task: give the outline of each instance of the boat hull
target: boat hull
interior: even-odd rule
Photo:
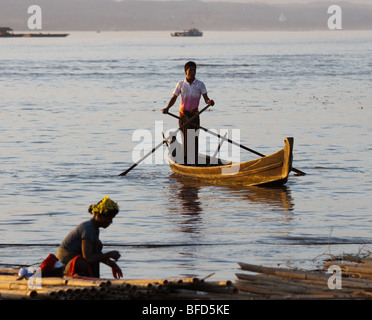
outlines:
[[[245,162],[237,163],[229,163],[225,165],[216,165],[210,166],[206,165],[198,166],[184,165],[176,163],[171,155],[169,155],[169,164],[172,171],[177,175],[182,177],[213,184],[224,185],[263,186],[271,186],[282,185],[286,183],[292,167],[293,151],[293,138],[286,138],[284,148],[273,154],[257,159]]]
[[[11,34],[1,35],[0,38],[22,38],[39,37],[37,38],[44,37],[66,37],[70,34],[46,34],[38,33],[40,34],[35,33],[32,33],[28,34]]]
[[[176,37],[200,37],[204,34],[201,31],[195,28],[193,28],[183,32],[176,32],[171,34],[171,36]]]
[[[69,35],[66,33],[58,33],[54,34],[48,33],[13,33],[13,31],[11,28],[7,27],[0,27],[0,38],[9,38],[18,37],[16,38],[23,37],[65,37]]]

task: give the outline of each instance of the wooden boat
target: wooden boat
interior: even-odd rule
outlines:
[[[286,183],[290,172],[292,168],[292,157],[294,139],[291,137],[284,139],[285,143],[284,148],[273,154],[257,159],[239,163],[235,162],[230,162],[215,158],[199,154],[198,165],[185,165],[176,162],[174,152],[169,152],[168,159],[171,170],[177,175],[199,181],[222,185],[266,186],[273,186],[282,185]]]
[[[194,27],[183,32],[177,32],[171,33],[171,36],[176,37],[201,37],[203,34],[204,33]]]
[[[0,37],[8,38],[13,37],[22,37],[26,38],[31,37],[65,37],[69,35],[70,34],[64,33],[53,34],[47,33],[48,34],[42,33],[13,33],[13,31],[11,28],[7,27],[0,27]]]

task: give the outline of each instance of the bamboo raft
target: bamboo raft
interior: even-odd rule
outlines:
[[[255,298],[262,299],[291,299],[295,300],[312,299],[330,299],[359,300],[372,299],[372,259],[368,258],[362,258],[351,255],[345,255],[341,257],[334,257],[324,261],[324,269],[310,271],[285,268],[267,267],[243,263],[239,263],[241,269],[251,273],[237,273],[236,286],[240,293],[243,292],[255,295]],[[330,279],[334,274],[328,272],[328,268],[332,266],[337,266],[341,270],[339,283],[341,288],[337,288],[329,286],[330,280],[333,284],[334,278]]]
[[[239,263],[240,268],[248,273],[237,273],[235,283],[231,281],[211,281],[207,280],[212,274],[202,279],[195,278],[177,279],[168,279],[132,280],[124,279],[117,280],[77,277],[42,277],[39,289],[30,289],[27,279],[18,279],[17,270],[0,269],[0,300],[19,300],[24,299],[47,300],[256,300],[277,299],[297,300],[312,299],[321,300],[326,299],[359,300],[372,299],[372,259],[349,255],[345,255],[341,257],[334,257],[325,261],[323,269],[309,271],[305,270],[276,267],[269,267],[244,263]],[[333,273],[328,273],[329,266],[338,266],[341,271],[341,288],[331,289],[328,284]]]
[[[21,300],[25,299],[46,300],[150,300],[211,300],[220,299],[229,300],[234,299],[238,292],[235,285],[230,281],[206,281],[203,279],[194,278],[166,280],[166,279],[159,280],[155,279],[151,280],[112,280],[81,277],[77,278],[65,276],[60,278],[58,277],[45,277],[41,278],[40,288],[36,288],[30,289],[26,279],[18,280],[17,270],[10,271],[0,269],[0,300]]]

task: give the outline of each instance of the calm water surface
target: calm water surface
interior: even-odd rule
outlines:
[[[166,32],[73,33],[65,39],[1,39],[0,108],[1,115],[0,164],[0,265],[28,265],[40,262],[51,252],[55,253],[58,245],[73,227],[90,218],[87,208],[107,194],[120,204],[121,211],[110,227],[100,233],[107,250],[116,249],[123,254],[119,262],[127,278],[163,278],[193,276],[203,277],[215,271],[214,279],[234,279],[240,262],[270,265],[282,264],[307,268],[317,267],[328,254],[367,252],[371,251],[372,131],[372,32],[328,32],[294,33],[208,32],[201,38],[182,39],[173,38]],[[294,167],[306,172],[306,176],[291,175],[285,188],[276,189],[217,187],[180,180],[172,175],[167,163],[161,161],[164,149],[124,177],[117,176],[133,164],[132,152],[140,142],[132,139],[138,129],[151,131],[154,141],[144,144],[149,148],[160,141],[155,132],[155,122],[160,120],[165,131],[177,127],[177,120],[160,113],[170,98],[176,82],[184,78],[183,65],[187,60],[194,60],[199,64],[197,77],[205,82],[210,96],[217,104],[202,116],[202,126],[214,129],[240,129],[240,143],[266,155],[282,148],[284,137],[295,137]],[[255,159],[255,155],[243,150],[239,155],[241,160]],[[102,276],[111,277],[111,271],[103,266]],[[218,142],[212,141],[209,148],[214,151]]]

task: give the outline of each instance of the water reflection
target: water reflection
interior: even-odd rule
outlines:
[[[169,176],[169,182],[170,204],[167,208],[173,213],[177,213],[182,219],[177,221],[177,226],[182,232],[191,233],[198,233],[204,229],[202,216],[204,211],[212,212],[214,208],[219,209],[224,205],[229,212],[234,212],[237,214],[244,214],[248,211],[255,211],[264,214],[269,212],[273,213],[285,213],[275,217],[273,219],[288,220],[292,219],[294,208],[294,202],[292,197],[290,188],[286,186],[273,188],[255,187],[229,186],[212,186],[207,184],[186,179],[173,174]]]
[[[292,213],[294,209],[294,202],[292,197],[290,188],[286,186],[282,186],[273,188],[257,187],[240,187],[225,187],[228,191],[228,195],[238,199],[247,200],[251,203],[261,204],[267,207],[271,211],[280,211],[286,213]]]
[[[170,207],[170,211],[179,213],[182,217],[182,220],[178,226],[181,232],[192,233],[197,233],[201,231],[202,213],[202,206],[201,202],[199,198],[199,193],[201,186],[191,183],[185,182],[178,178],[171,176],[169,181],[170,183],[170,192],[172,193],[171,200],[172,205]]]
[[[193,215],[197,215],[201,213],[202,211],[201,202],[199,198],[199,196],[200,186],[189,184],[181,183],[181,186],[178,193],[177,193],[179,197],[182,207],[183,211],[183,214]]]

